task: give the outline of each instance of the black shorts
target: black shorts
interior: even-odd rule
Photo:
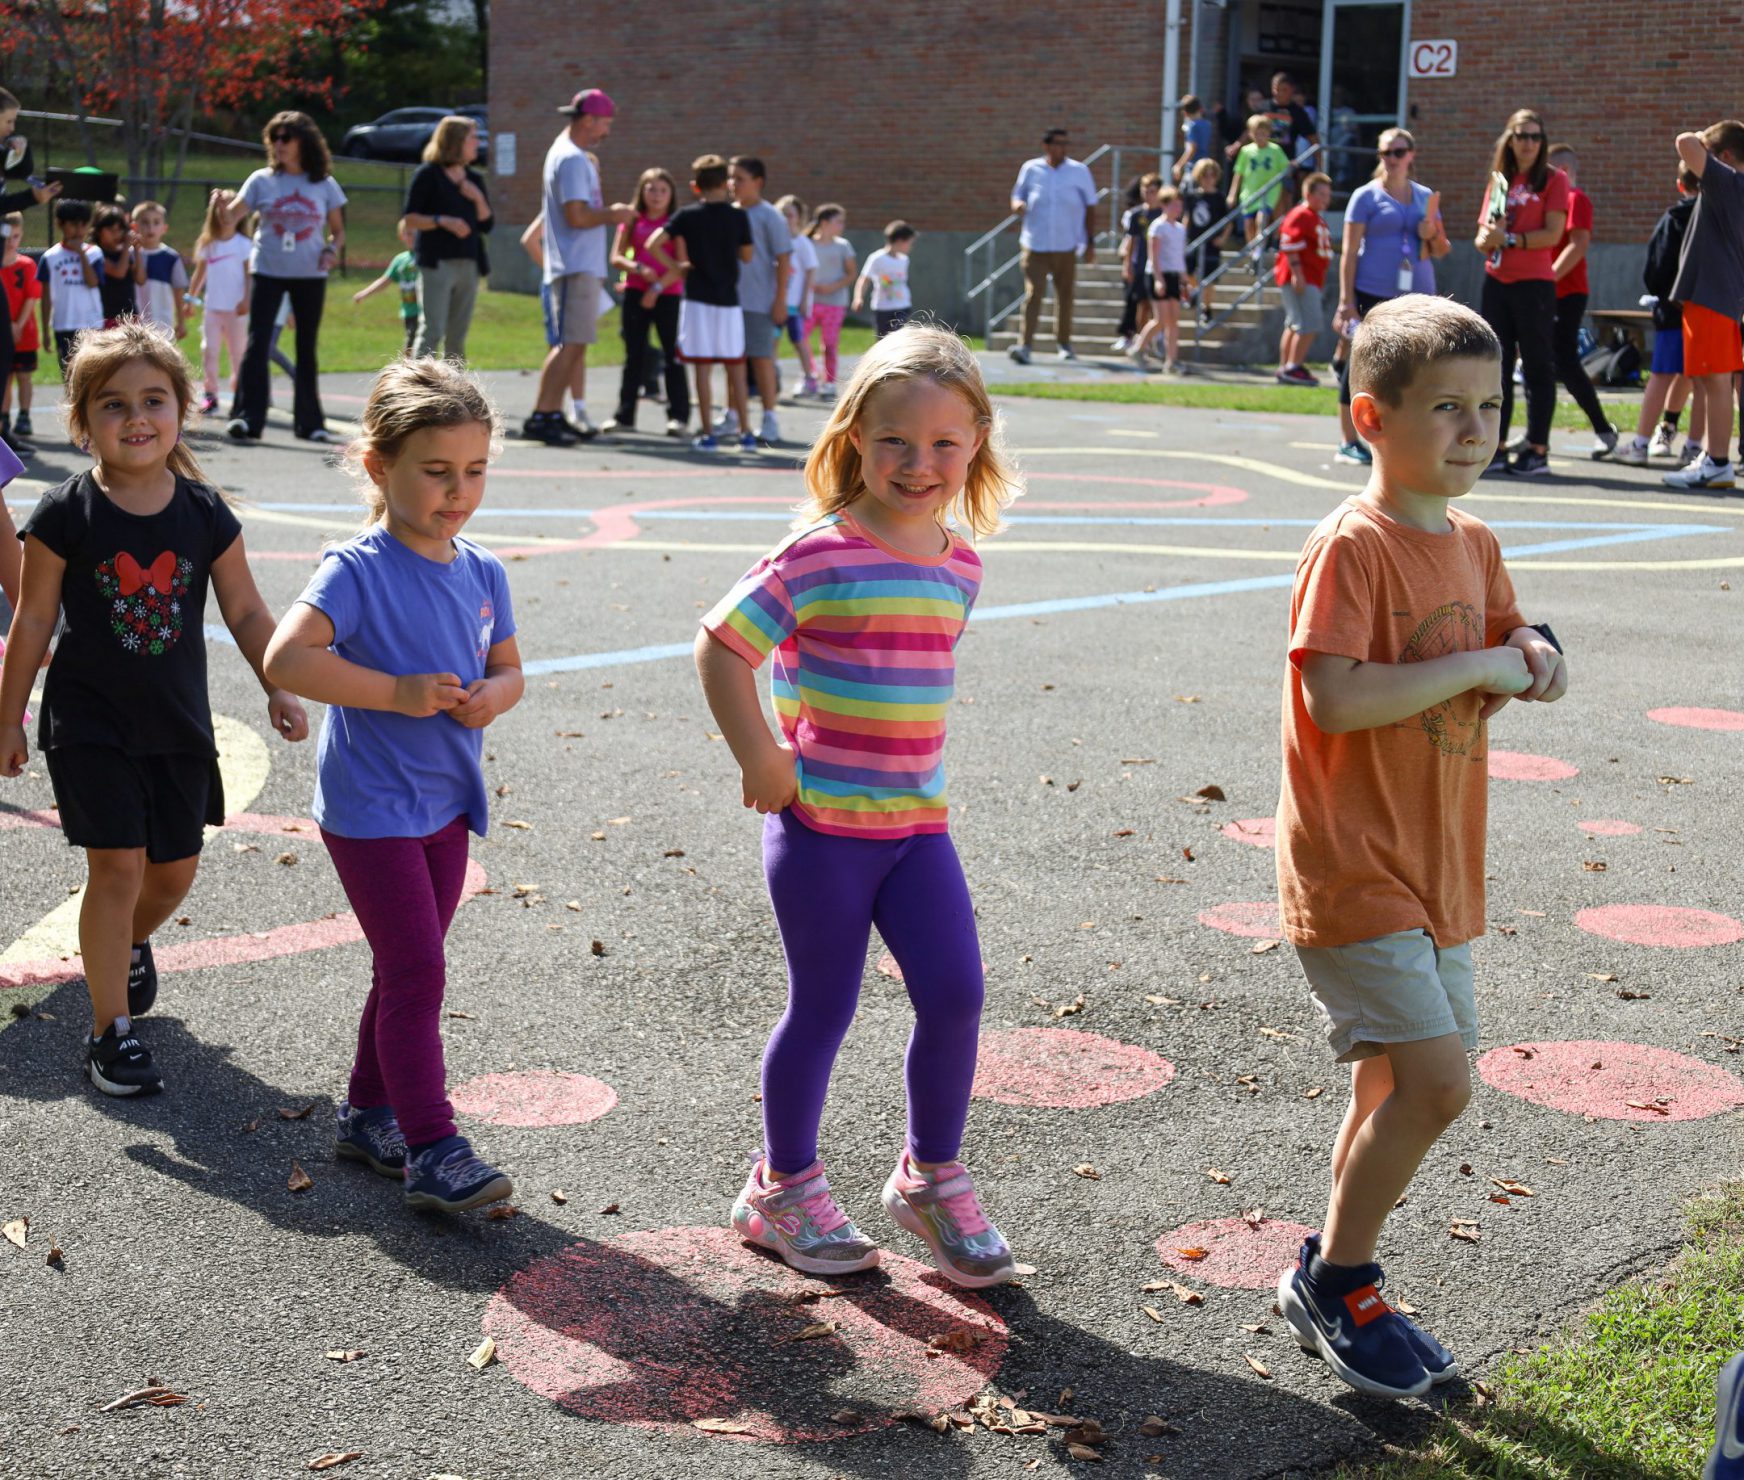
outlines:
[[[61,828],[70,845],[98,849],[145,849],[149,863],[168,863],[201,853],[204,826],[222,824],[225,814],[222,780],[216,758],[177,754],[133,756],[107,746],[73,746],[47,750],[44,755],[58,809]]]
[[[1152,298],[1159,301],[1180,301],[1182,297],[1181,282],[1181,274],[1174,272],[1164,272],[1160,278],[1152,281]]]
[[[26,374],[33,374],[38,366],[38,350],[19,350],[15,349],[13,357],[13,367],[15,373]]]

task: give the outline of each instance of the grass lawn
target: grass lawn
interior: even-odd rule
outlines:
[[[990,391],[999,396],[1144,405],[1163,405],[1280,414],[1289,413],[1337,416],[1337,387],[1331,384],[1314,387],[1235,383],[1216,381],[1195,382],[1137,380],[1130,382],[1023,382],[990,385]],[[1600,395],[1612,424],[1626,430],[1634,426],[1639,410],[1639,396]],[[1560,430],[1590,430],[1585,416],[1575,404],[1559,400],[1553,425]]]
[[[373,372],[399,353],[403,342],[397,290],[383,290],[360,304],[353,303],[351,295],[376,275],[354,271],[347,278],[331,277],[319,343],[322,372]],[[533,295],[487,291],[480,294],[467,344],[469,363],[478,370],[538,370],[546,353],[541,301]],[[598,342],[589,349],[589,366],[619,366],[624,359],[616,311],[601,318]],[[870,328],[847,324],[842,330],[841,349],[844,356],[862,354],[875,338]],[[197,367],[200,355],[198,314],[191,316],[183,350]],[[52,352],[43,357],[33,381],[38,385],[58,384],[58,372]],[[783,340],[782,359],[794,360],[793,346]],[[280,344],[290,353],[293,343],[288,329]],[[602,388],[590,383],[590,394]]]
[[[1687,1209],[1688,1243],[1668,1269],[1635,1279],[1612,1291],[1561,1340],[1528,1356],[1511,1356],[1468,1402],[1448,1410],[1419,1449],[1384,1462],[1340,1471],[1340,1480],[1616,1480],[1689,1480],[1698,1473],[1714,1431],[1714,1380],[1720,1367],[1744,1346],[1744,1184],[1730,1184]]]

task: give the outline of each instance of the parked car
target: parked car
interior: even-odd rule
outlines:
[[[483,105],[465,105],[457,108],[411,107],[392,110],[370,123],[354,126],[346,132],[339,153],[352,158],[408,162],[418,162],[439,121],[454,112],[477,119],[480,144],[479,161],[488,161],[488,111]]]

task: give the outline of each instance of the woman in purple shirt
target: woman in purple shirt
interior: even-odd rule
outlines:
[[[1445,256],[1452,248],[1441,218],[1439,194],[1411,178],[1416,142],[1407,130],[1392,127],[1381,134],[1377,145],[1379,160],[1372,179],[1352,193],[1345,212],[1340,267],[1340,301],[1334,319],[1335,332],[1352,335],[1359,320],[1377,304],[1413,291],[1434,292],[1433,258]],[[1337,454],[1338,461],[1367,465],[1371,460],[1367,449],[1356,436],[1349,410],[1348,355],[1340,375],[1340,413],[1343,438]]]

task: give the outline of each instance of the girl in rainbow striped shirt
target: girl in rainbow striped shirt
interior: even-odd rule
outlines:
[[[881,1253],[835,1203],[818,1156],[817,1133],[834,1059],[855,1013],[871,927],[876,926],[900,967],[917,1018],[907,1053],[908,1139],[882,1194],[891,1218],[926,1242],[940,1271],[958,1285],[980,1288],[1010,1279],[1015,1261],[958,1159],[977,1055],[984,978],[972,904],[950,836],[941,754],[954,677],[954,652],[981,582],[981,560],[946,519],[986,536],[1021,486],[998,444],[992,407],[974,357],[954,334],[912,324],[882,339],[862,358],[804,467],[808,498],[797,531],[775,548],[703,620],[695,655],[707,701],[742,770],[744,805],[764,814],[764,867],[788,966],[789,1000],[762,1059],[765,1147],[731,1213],[732,1228],[804,1272],[843,1273],[876,1266]],[[771,653],[780,741],[771,736],[760,705],[755,671]]]

